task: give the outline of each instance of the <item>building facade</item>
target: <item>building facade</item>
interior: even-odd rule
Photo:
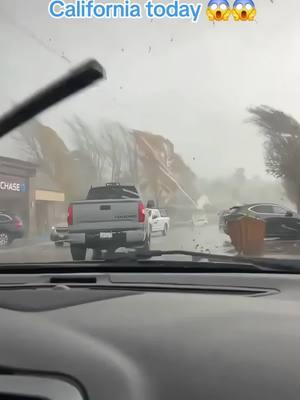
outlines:
[[[36,176],[32,179],[31,188],[31,205],[32,203],[31,212],[31,233],[37,235],[49,234],[51,227],[58,223],[67,222],[67,205],[65,202],[65,194],[49,176],[39,169],[37,169]]]
[[[49,234],[52,225],[66,221],[67,208],[64,192],[44,173],[35,164],[28,162],[6,157],[0,157],[0,210],[14,213],[20,217],[24,224],[26,235],[36,235]]]
[[[21,217],[24,223],[24,226],[26,233],[30,233],[30,207],[31,179],[36,175],[36,165],[28,162],[6,157],[0,157],[0,210],[10,211]]]

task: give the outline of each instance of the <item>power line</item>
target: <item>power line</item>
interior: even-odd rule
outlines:
[[[14,27],[14,28],[23,33],[34,41],[45,50],[50,53],[57,56],[58,57],[65,62],[69,64],[73,63],[72,62],[63,52],[61,54],[47,44],[41,39],[28,29],[28,28],[21,25],[10,16],[1,9],[0,10],[0,18],[1,18],[7,23],[8,23]]]

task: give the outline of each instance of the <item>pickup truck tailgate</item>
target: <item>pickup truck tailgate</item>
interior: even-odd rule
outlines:
[[[73,212],[73,224],[69,227],[71,232],[87,232],[106,231],[110,230],[117,231],[136,229],[140,229],[143,224],[138,221],[139,207],[140,199],[110,199],[108,200],[92,200],[76,202],[72,202]]]

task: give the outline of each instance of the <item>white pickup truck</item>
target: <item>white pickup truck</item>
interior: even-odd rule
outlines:
[[[151,234],[152,233],[157,232],[161,232],[163,236],[166,236],[169,230],[170,226],[170,218],[167,216],[165,211],[163,210],[148,208],[147,210],[148,218],[150,225]]]

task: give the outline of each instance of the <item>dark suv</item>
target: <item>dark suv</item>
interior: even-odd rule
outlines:
[[[14,239],[21,238],[24,236],[24,228],[22,220],[16,215],[10,212],[4,211],[0,211],[0,249],[8,246],[12,243]]]
[[[264,203],[253,203],[240,206],[235,206],[228,210],[226,214],[222,216],[223,220],[223,231],[228,234],[228,222],[246,215],[255,217],[264,220],[266,223],[266,238],[276,238],[290,240],[300,239],[300,216],[294,212],[286,208],[276,204]]]

